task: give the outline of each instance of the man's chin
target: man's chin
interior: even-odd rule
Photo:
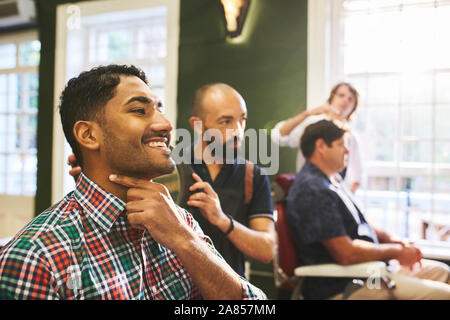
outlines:
[[[170,160],[164,163],[159,164],[155,165],[155,164],[150,168],[142,168],[142,170],[139,170],[127,173],[124,173],[124,175],[137,178],[140,179],[148,180],[162,176],[174,172],[176,166],[175,165],[174,161],[170,158]]]

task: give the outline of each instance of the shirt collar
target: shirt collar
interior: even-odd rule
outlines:
[[[98,225],[108,232],[119,216],[125,209],[126,205],[123,201],[112,194],[106,191],[92,181],[85,175],[81,173],[77,181],[74,195],[78,202],[90,218],[94,220]]]
[[[319,175],[325,179],[330,183],[332,183],[330,179],[325,173],[312,163],[310,161],[306,160],[305,162],[304,169],[305,170],[310,174]]]

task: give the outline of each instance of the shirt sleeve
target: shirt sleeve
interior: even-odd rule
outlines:
[[[55,300],[61,298],[55,289],[54,290],[56,281],[52,273],[49,265],[46,259],[38,253],[37,247],[30,246],[28,242],[23,242],[23,246],[18,243],[14,243],[3,249],[0,258],[0,299],[17,300],[27,300],[31,299],[48,300]]]
[[[193,229],[197,233],[201,239],[207,243],[207,244],[216,255],[226,263],[226,262],[220,254],[216,249],[212,241],[209,237],[204,234],[201,228],[198,223],[188,211],[180,207],[178,207],[180,211],[184,214],[186,221]],[[247,280],[239,275],[241,284],[242,292],[242,300],[266,300],[267,298],[263,291],[253,285]]]
[[[321,190],[302,189],[301,191],[288,196],[287,207],[287,218],[292,230],[292,234],[298,244],[306,245],[337,237],[342,236],[347,234],[342,216],[338,209],[336,199],[330,193],[333,191]]]
[[[248,211],[248,218],[251,219],[261,217],[266,217],[273,220],[273,205],[272,200],[270,183],[267,175],[263,175],[264,171],[259,166],[255,165],[254,168],[253,191],[252,198]]]
[[[240,277],[241,278],[242,294],[242,299],[245,300],[267,300],[267,297],[262,290],[253,285],[244,278]]]
[[[286,136],[282,136],[279,131],[282,126],[284,125],[285,121],[278,122],[271,131],[271,137],[272,141],[276,143],[278,142],[280,146],[287,146],[293,148],[300,148],[300,140],[307,126],[318,121],[325,119],[329,120],[328,116],[320,115],[312,115],[305,119],[299,124]]]
[[[350,186],[355,182],[361,183],[362,173],[362,163],[360,149],[358,140],[357,136],[352,132],[349,136],[349,156],[347,170],[346,178],[345,179]]]

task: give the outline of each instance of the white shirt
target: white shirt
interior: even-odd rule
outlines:
[[[271,137],[274,143],[278,142],[280,146],[287,146],[293,148],[298,148],[296,172],[298,172],[304,164],[305,160],[300,149],[300,139],[306,127],[321,120],[332,120],[329,116],[323,114],[319,115],[315,115],[309,116],[291,131],[289,135],[282,136],[279,131],[285,122],[285,121],[279,122],[271,131]],[[362,169],[361,157],[357,138],[353,132],[347,132],[344,137],[346,147],[349,151],[347,158],[347,170],[345,180],[348,185],[351,185],[355,182],[361,183]]]

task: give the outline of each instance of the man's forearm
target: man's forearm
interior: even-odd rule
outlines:
[[[272,261],[275,253],[276,235],[273,227],[269,227],[267,231],[260,231],[249,228],[234,220],[234,230],[228,235],[228,239],[234,244],[239,251],[248,256],[264,263],[268,263]],[[229,223],[224,227],[218,227],[225,233],[228,229]]]
[[[353,245],[354,249],[349,257],[348,264],[352,264],[378,260],[383,261],[387,261],[393,259],[397,257],[401,251],[402,247],[398,244],[381,244],[377,245],[366,241],[360,240],[353,240]]]
[[[322,242],[325,247],[339,264],[344,265],[348,265],[378,260],[385,261],[396,258],[400,253],[402,249],[402,246],[398,244],[374,244],[374,243],[357,239],[353,240],[346,236],[341,236],[339,237],[329,239]]]
[[[177,248],[173,250],[182,262],[185,268],[192,278],[193,282],[199,289],[204,299],[215,299],[219,300],[224,299],[234,300],[241,299],[243,294],[242,287],[239,275],[235,273],[229,265],[212,251],[204,241],[200,239],[196,233],[192,232],[188,240],[183,243]]]

